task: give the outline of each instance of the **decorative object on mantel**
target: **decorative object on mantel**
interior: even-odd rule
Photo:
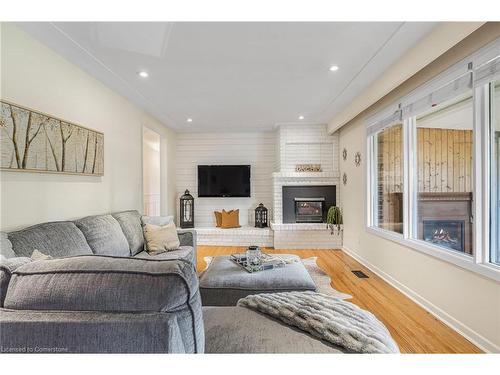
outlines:
[[[194,228],[194,198],[186,188],[184,195],[181,196],[180,201],[180,228]]]
[[[263,228],[268,227],[268,209],[261,202],[255,210],[255,227],[259,228]]]
[[[355,166],[358,167],[360,166],[361,162],[361,154],[359,151],[355,153],[354,162],[355,162]]]
[[[2,100],[0,100],[0,143],[2,150],[0,167],[4,170],[29,172],[58,173],[97,176],[104,176],[104,134],[43,113]]]
[[[331,206],[328,211],[327,214],[327,218],[326,220],[327,224],[327,228],[329,228],[332,235],[334,232],[335,227],[337,230],[337,234],[339,234],[340,235],[343,230],[340,225],[343,225],[343,217],[341,208],[337,206]]]
[[[297,164],[295,167],[295,171],[298,172],[322,172],[321,164]]]
[[[343,185],[347,185],[348,177],[347,179],[347,175],[344,171],[342,179],[343,183]]]
[[[347,150],[348,149],[344,148],[342,153],[342,157],[343,161],[346,161],[347,159]]]

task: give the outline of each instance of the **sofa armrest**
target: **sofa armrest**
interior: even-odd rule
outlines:
[[[197,241],[197,234],[195,230],[193,229],[178,229],[177,231],[181,246],[192,246],[196,253]]]
[[[190,304],[198,291],[198,278],[191,264],[178,260],[156,260],[103,256],[78,256],[27,263],[13,271],[4,302],[4,307],[17,310],[101,311],[106,312],[171,312]]]
[[[19,267],[25,264],[34,261],[30,258],[26,257],[16,257],[12,258],[4,258],[0,260],[0,307],[3,307],[4,301],[12,273]]]
[[[183,336],[186,336],[179,323],[181,316],[177,313],[111,313],[88,311],[56,311],[16,310],[0,309],[0,352],[7,353],[27,353],[26,348],[36,348],[36,353],[194,353],[194,346],[184,344]]]

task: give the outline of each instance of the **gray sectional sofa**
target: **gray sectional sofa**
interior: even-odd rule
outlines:
[[[204,334],[201,303],[195,266],[196,256],[196,237],[193,231],[179,231],[180,249],[151,256],[144,250],[141,216],[137,211],[126,211],[108,215],[91,216],[79,220],[45,223],[2,235],[2,260],[0,264],[0,341],[2,352],[55,352],[106,353],[131,352],[204,353]],[[33,261],[30,257],[35,249],[54,258],[48,261]]]
[[[194,231],[179,231],[180,249],[152,256],[144,251],[143,219],[137,211],[126,211],[107,215],[90,216],[79,220],[45,223],[9,233],[1,233],[0,290],[0,352],[109,353],[340,353],[343,349],[319,340],[252,310],[235,306],[202,306],[198,278],[196,271],[196,236]],[[32,260],[30,257],[35,249],[54,258],[49,260]]]

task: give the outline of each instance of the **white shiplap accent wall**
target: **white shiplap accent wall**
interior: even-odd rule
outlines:
[[[272,219],[273,191],[272,174],[276,165],[276,132],[254,132],[250,133],[191,133],[177,134],[177,149],[176,186],[178,199],[187,188],[195,198],[195,227],[215,227],[214,210],[231,209],[240,209],[240,226],[254,226],[254,209],[261,202],[268,208]],[[251,198],[198,198],[197,191],[197,165],[203,165],[240,164],[251,165]]]

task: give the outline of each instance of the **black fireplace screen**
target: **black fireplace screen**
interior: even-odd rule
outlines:
[[[322,198],[315,199],[313,198],[295,198],[295,217],[297,223],[319,223],[323,222],[323,213],[325,200]]]
[[[464,228],[465,222],[462,220],[423,220],[423,237],[424,241],[428,242],[457,251],[464,252]]]

